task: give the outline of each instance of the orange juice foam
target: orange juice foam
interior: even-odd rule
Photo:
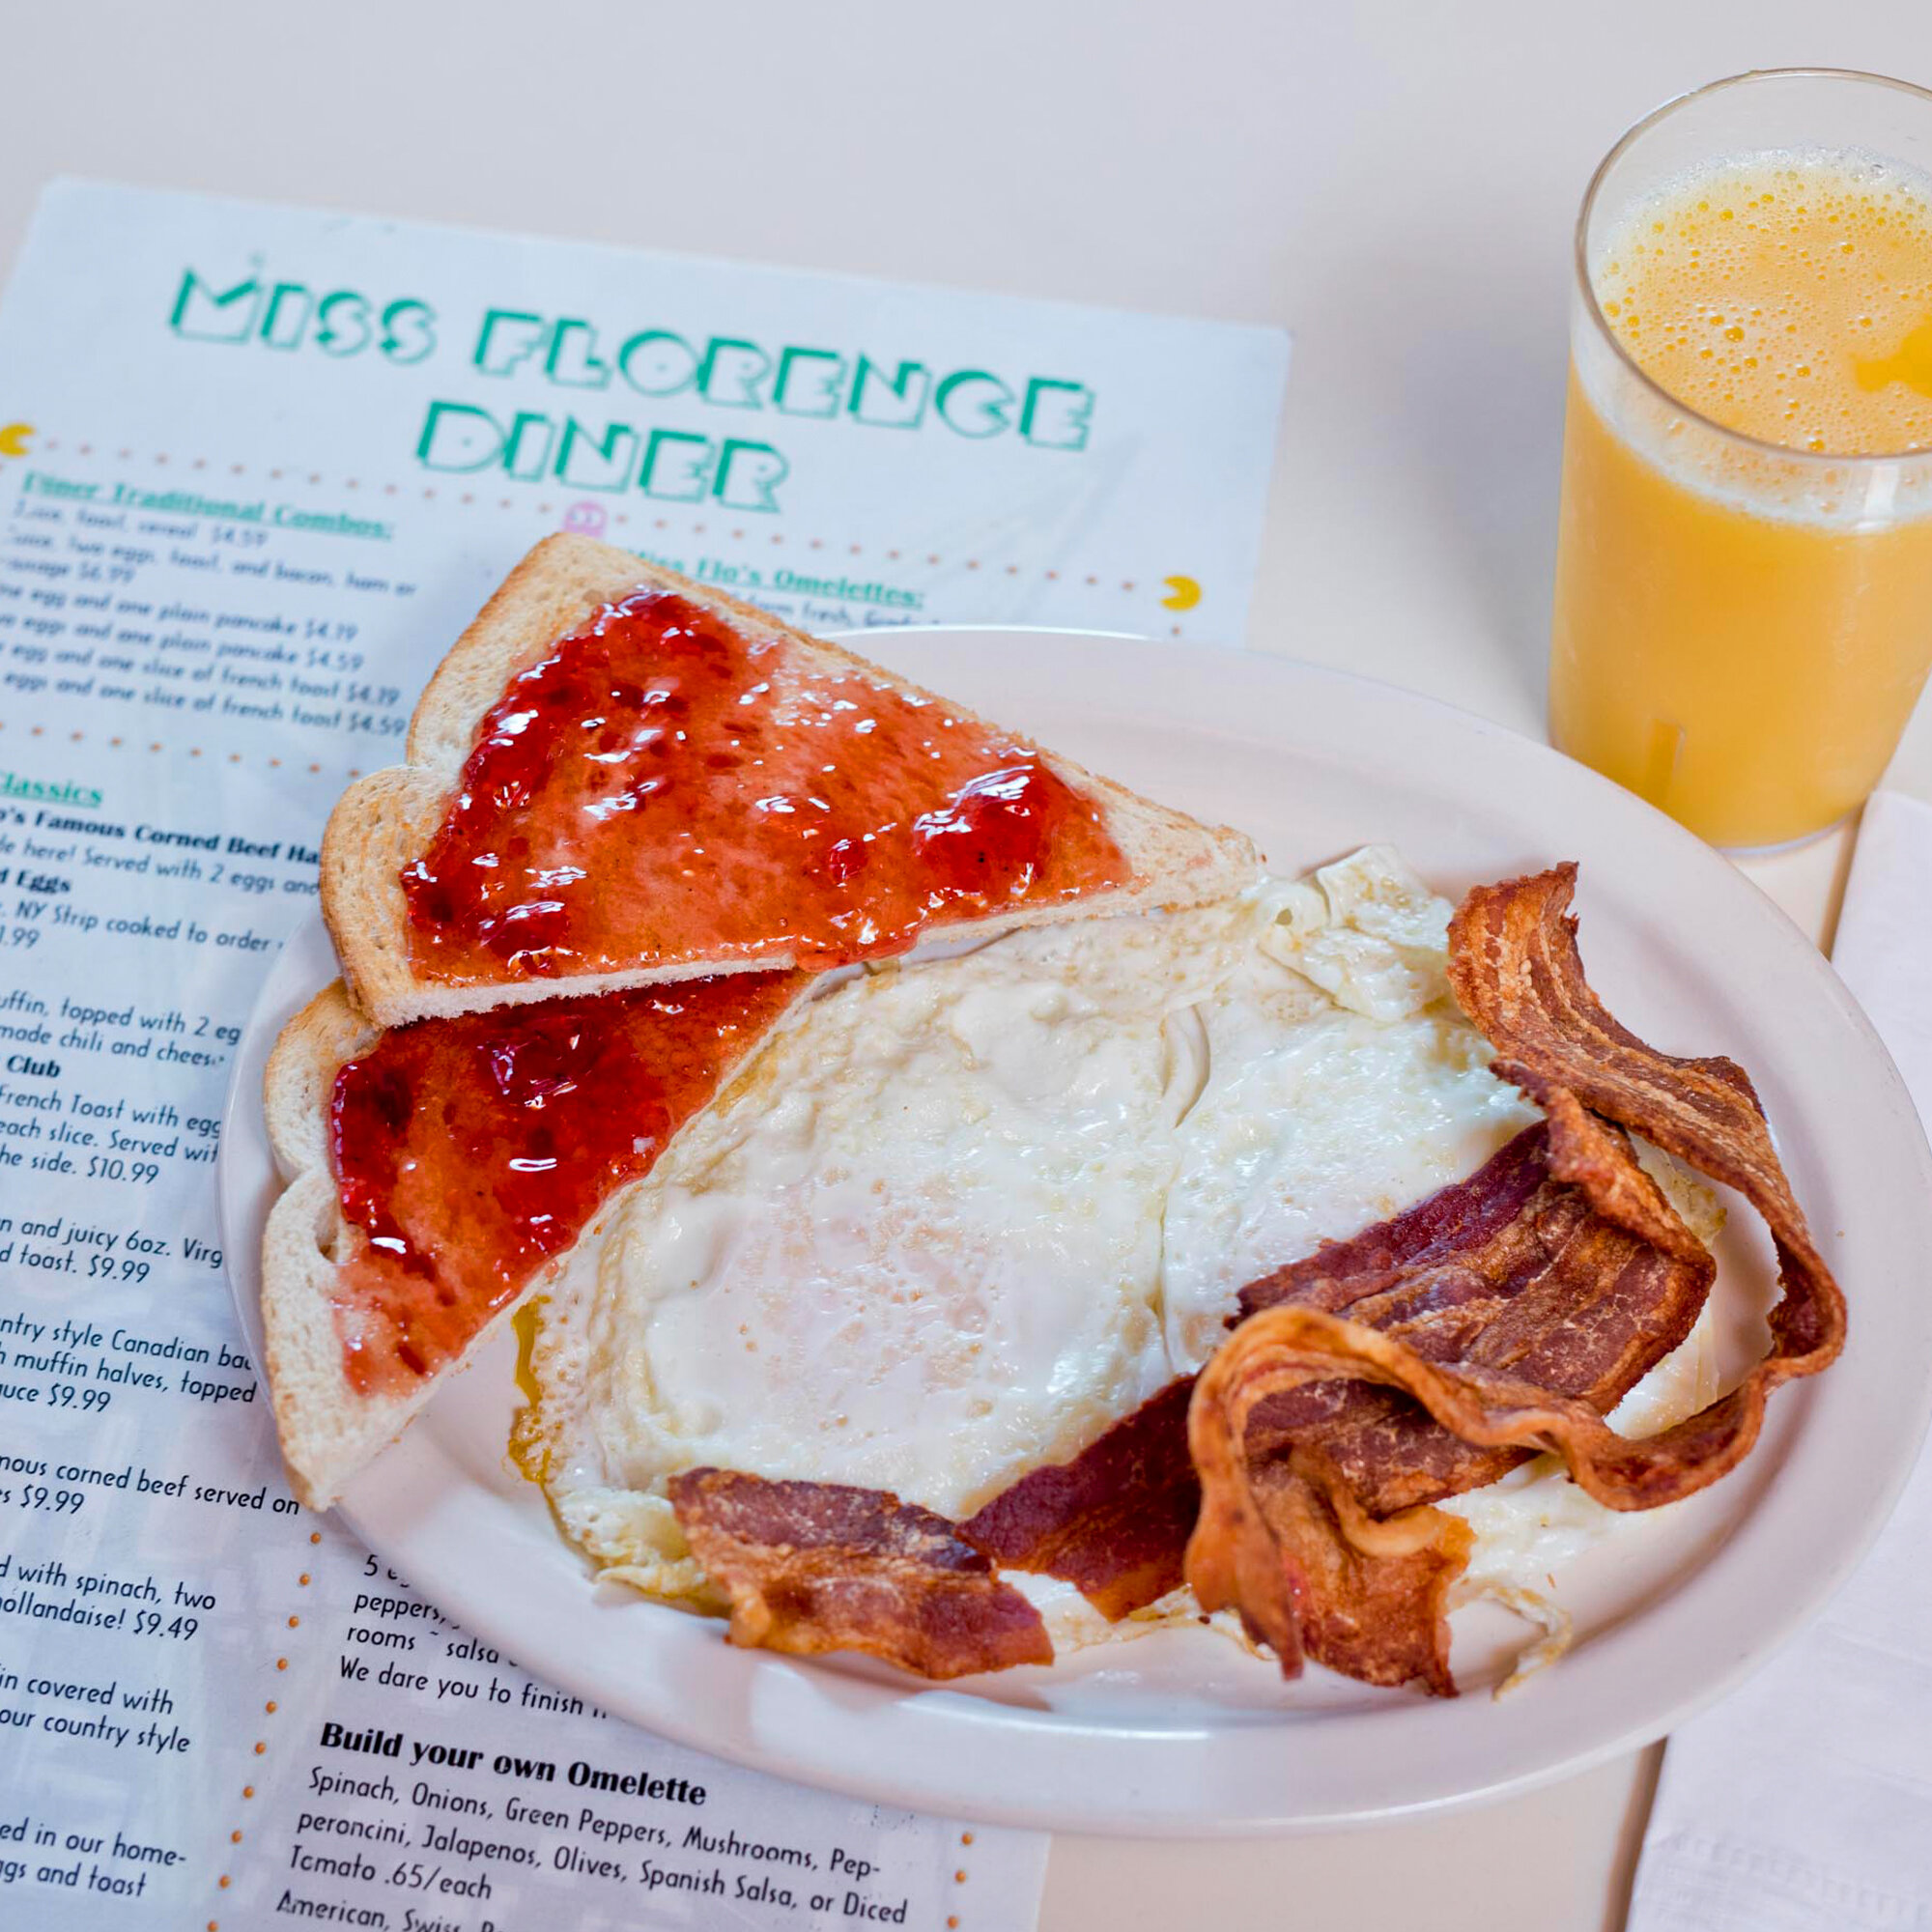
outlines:
[[[1789,448],[1844,455],[1889,454],[1932,447],[1932,213],[1925,185],[1877,162],[1781,159],[1724,164],[1669,196],[1638,208],[1613,239],[1592,279],[1609,327],[1641,369],[1671,395],[1728,429]]]
[[[1720,844],[1761,847],[1815,833],[1856,807],[1881,776],[1932,663],[1932,453],[1879,465],[1833,460],[1932,450],[1932,184],[1877,160],[1781,156],[1719,163],[1632,211],[1592,266],[1593,290],[1617,344],[1675,403],[1649,392],[1587,327],[1578,331],[1568,415],[1551,665],[1553,740]],[[1712,421],[1756,441],[1740,444],[1707,427]]]

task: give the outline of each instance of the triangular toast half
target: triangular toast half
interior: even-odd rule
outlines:
[[[802,1006],[816,980],[807,974],[765,974],[467,1016],[385,1035],[355,1009],[339,980],[318,995],[284,1029],[266,1070],[264,1107],[276,1162],[286,1183],[264,1233],[261,1291],[268,1376],[285,1463],[296,1493],[311,1507],[326,1508],[465,1360],[564,1265],[609,1198],[653,1164]],[[564,1165],[563,1185],[548,1191],[539,1171],[548,1157]]]
[[[355,1002],[383,1026],[517,1003],[741,971],[827,966],[905,950],[927,932],[961,941],[1041,921],[1206,902],[1246,886],[1258,866],[1250,840],[1157,805],[737,600],[590,539],[562,534],[543,540],[516,567],[432,677],[411,723],[405,761],[350,786],[329,820],[322,866],[323,907]]]

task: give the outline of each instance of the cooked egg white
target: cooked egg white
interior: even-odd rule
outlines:
[[[566,1530],[605,1572],[668,1600],[711,1601],[664,1495],[667,1478],[697,1463],[885,1489],[957,1520],[1036,1465],[1065,1460],[1170,1379],[1206,1359],[1244,1282],[1464,1177],[1537,1115],[1487,1069],[1488,1048],[1449,1001],[1443,977],[1448,909],[1385,848],[1370,848],[1301,882],[1268,881],[1216,907],[1032,928],[952,958],[898,962],[831,986],[611,1212],[546,1307],[531,1364],[540,1394],[519,1436]],[[1457,1503],[1480,1533],[1471,1589],[1529,1589],[1595,1522],[1575,1486],[1533,1470]],[[1060,1644],[1093,1640],[1110,1630],[1068,1587],[1031,1581]]]

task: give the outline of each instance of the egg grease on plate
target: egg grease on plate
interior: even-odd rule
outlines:
[[[1300,881],[1269,880],[1212,907],[1030,928],[948,958],[895,962],[843,980],[812,1003],[651,1173],[606,1210],[541,1310],[514,1451],[550,1498],[561,1525],[605,1576],[688,1607],[720,1608],[664,1495],[667,1478],[696,1464],[880,1489],[961,1520],[1037,1465],[1065,1461],[1214,1348],[1244,1283],[1462,1179],[1539,1116],[1488,1067],[1490,1049],[1449,998],[1444,974],[1449,909],[1385,847],[1369,847]],[[1538,1463],[1456,1502],[1480,1539],[1465,1587],[1534,1617],[1553,1654],[1563,1627],[1539,1591],[1552,1566],[1603,1533],[1610,1514]],[[1111,1626],[1068,1583],[1016,1575],[1064,1649],[1197,1613],[1185,1590]],[[1708,1350],[1701,1328],[1626,1399],[1653,1429],[1697,1406]],[[1666,1173],[1674,1196],[1710,1223],[1691,1183]]]

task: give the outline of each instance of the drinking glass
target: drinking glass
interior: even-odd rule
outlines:
[[[1623,135],[1591,180],[1577,226],[1569,383],[1551,651],[1549,729],[1555,745],[1647,798],[1718,845],[1771,849],[1820,833],[1857,808],[1882,777],[1932,665],[1932,448],[1864,456],[1791,447],[1721,426],[1647,376],[1612,328],[1598,298],[1607,247],[1636,210],[1720,163],[1793,159],[1882,168],[1904,184],[1932,182],[1932,93],[1901,82],[1849,71],[1807,70],[1755,72],[1718,82],[1662,106]]]

